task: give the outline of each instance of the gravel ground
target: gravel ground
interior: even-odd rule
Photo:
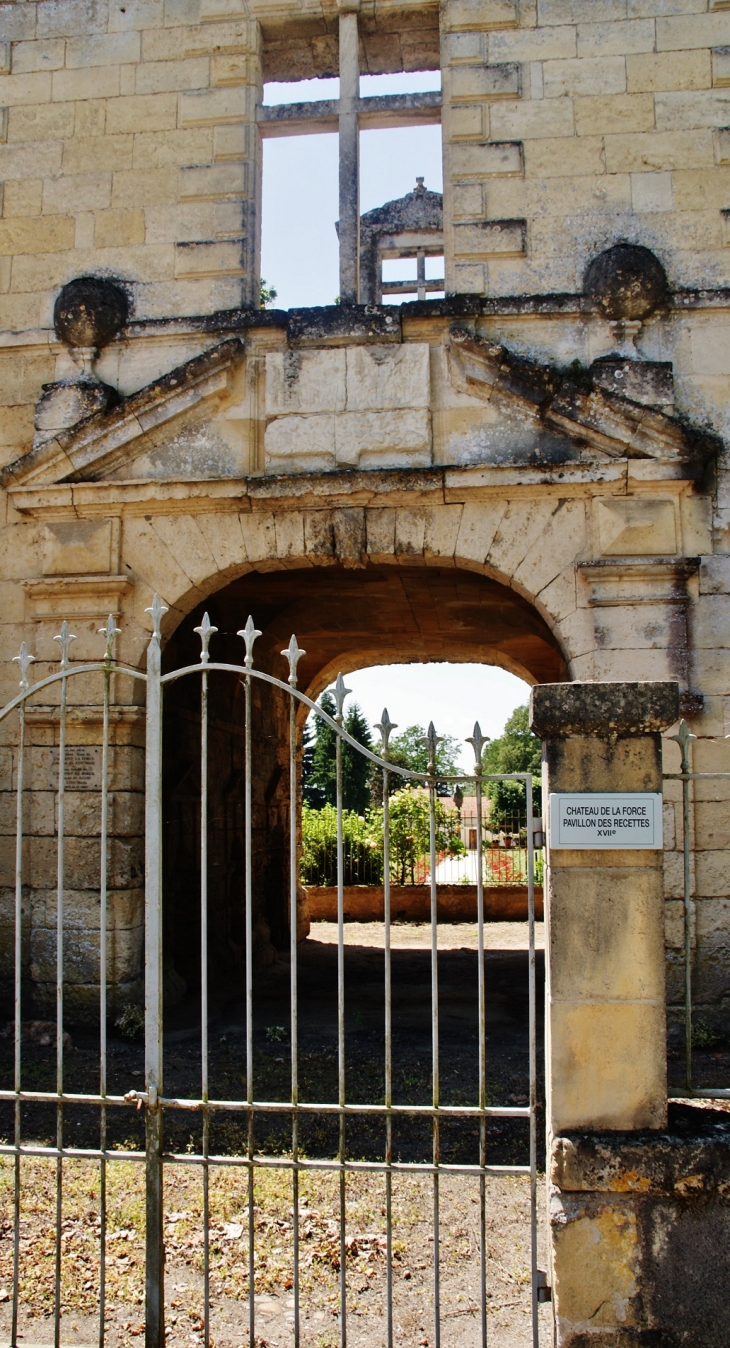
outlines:
[[[525,1176],[489,1176],[486,1183],[488,1337],[495,1348],[530,1348],[531,1338],[529,1256],[529,1182]],[[485,927],[489,1101],[527,1103],[527,924],[497,923]],[[397,1344],[433,1345],[433,1185],[430,1176],[406,1174],[393,1179],[393,1275],[394,1335]],[[214,1348],[241,1348],[248,1343],[248,1200],[246,1171],[229,1166],[210,1168],[211,1338]],[[334,1348],[339,1342],[339,1196],[335,1174],[303,1171],[300,1182],[302,1344],[307,1348]],[[348,1341],[357,1348],[385,1345],[385,1194],[382,1174],[348,1174],[346,1190]],[[395,1099],[412,1104],[431,1100],[430,928],[402,924],[392,930]],[[144,1169],[131,1161],[108,1165],[107,1338],[112,1348],[131,1346],[143,1332]],[[479,1345],[479,1185],[472,1177],[443,1175],[440,1184],[441,1344]],[[477,1084],[476,926],[458,923],[439,928],[440,1049],[444,1103],[474,1103]],[[202,1344],[202,1180],[199,1166],[168,1165],[165,1172],[167,1326],[170,1348]],[[258,1170],[254,1203],[257,1344],[278,1348],[293,1343],[292,1200],[290,1171]],[[383,1099],[383,924],[346,925],[346,1031],[348,1100]],[[65,1162],[62,1238],[62,1342],[92,1345],[97,1339],[99,1248],[97,1163]],[[337,1099],[336,925],[318,922],[299,951],[300,1073],[303,1100]],[[25,1344],[50,1344],[53,1334],[55,1163],[33,1158],[22,1163],[21,1330]],[[255,991],[254,1054],[257,1099],[288,1098],[288,962],[283,958],[258,978]],[[210,1004],[211,1095],[240,1099],[245,1078],[245,1006],[238,997]],[[199,1017],[193,994],[166,1018],[166,1094],[199,1094]],[[0,1166],[0,1332],[8,1330],[12,1259],[12,1161]],[[98,1064],[95,1037],[78,1030],[68,1054],[67,1089],[94,1090]],[[526,1124],[495,1121],[488,1132],[488,1160],[497,1164],[527,1161]],[[141,1047],[113,1038],[110,1047],[110,1092],[141,1084]],[[467,1119],[442,1128],[442,1158],[462,1163],[478,1160],[478,1129]],[[381,1161],[385,1135],[381,1120],[347,1123],[348,1156]],[[394,1153],[403,1161],[431,1160],[431,1123],[421,1121],[395,1128]],[[314,1159],[334,1154],[337,1122],[319,1117],[301,1128],[301,1153]],[[287,1121],[269,1111],[256,1119],[256,1146],[284,1158],[291,1144]],[[200,1150],[197,1119],[166,1112],[166,1146],[180,1153]],[[27,1044],[25,1085],[53,1088],[53,1046]],[[210,1147],[222,1154],[240,1153],[246,1144],[240,1115],[217,1118]],[[126,1109],[110,1112],[110,1141],[119,1146],[140,1146],[141,1117]],[[68,1108],[66,1140],[96,1145],[94,1110]],[[53,1115],[37,1108],[24,1112],[24,1136],[51,1140]],[[544,1267],[544,1181],[539,1179],[540,1267]],[[550,1307],[541,1308],[540,1345],[550,1344]],[[5,1085],[12,1045],[0,1040],[0,1070]],[[11,1135],[11,1118],[2,1114],[4,1134]]]

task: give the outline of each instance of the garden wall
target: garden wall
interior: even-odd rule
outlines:
[[[484,891],[484,915],[487,921],[515,921],[528,920],[527,885],[488,886]],[[477,921],[477,885],[438,885],[437,896],[438,920],[448,922]],[[426,885],[391,885],[391,917],[395,921],[427,922],[430,918],[430,887]],[[344,890],[344,913],[346,921],[384,921],[384,886],[368,886],[347,886]],[[337,886],[308,886],[306,890],[310,921],[337,921]],[[543,918],[543,892],[541,886],[535,886],[535,910],[537,919]]]

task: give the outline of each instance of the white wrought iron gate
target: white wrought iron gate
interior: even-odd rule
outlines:
[[[297,689],[297,665],[302,653],[294,636],[286,651],[287,681],[254,668],[254,644],[259,635],[250,616],[241,634],[246,652],[241,664],[215,663],[208,648],[215,631],[206,614],[197,629],[202,647],[199,663],[161,673],[161,621],[166,609],[155,595],[146,672],[118,663],[114,653],[118,630],[111,616],[102,632],[107,647],[101,660],[70,661],[72,634],[64,621],[59,637],[61,664],[33,685],[30,680],[31,656],[24,643],[19,654],[20,692],[0,713],[12,762],[15,805],[13,915],[13,1084],[0,1091],[0,1104],[13,1110],[12,1140],[3,1141],[0,1152],[13,1167],[11,1345],[18,1343],[23,1305],[21,1278],[23,1165],[40,1156],[55,1164],[55,1279],[52,1312],[54,1345],[60,1345],[64,1310],[61,1278],[65,1172],[68,1163],[80,1159],[98,1164],[98,1342],[103,1347],[109,1321],[105,1284],[107,1261],[107,1166],[118,1160],[144,1165],[146,1222],[144,1331],[148,1348],[165,1348],[164,1172],[171,1165],[197,1166],[202,1182],[202,1302],[199,1341],[211,1342],[210,1174],[217,1167],[242,1166],[248,1185],[246,1255],[241,1277],[246,1289],[248,1344],[257,1344],[255,1183],[258,1175],[271,1167],[291,1175],[291,1339],[298,1348],[302,1336],[300,1181],[306,1171],[330,1171],[338,1177],[339,1290],[338,1335],[343,1348],[348,1336],[347,1180],[358,1171],[382,1176],[385,1277],[381,1325],[388,1348],[398,1341],[394,1312],[393,1185],[401,1174],[427,1176],[432,1190],[430,1344],[438,1348],[442,1334],[440,1189],[445,1177],[464,1175],[479,1193],[478,1286],[472,1317],[482,1346],[487,1342],[488,1298],[487,1178],[494,1175],[523,1175],[529,1180],[531,1321],[523,1342],[538,1345],[537,1176],[537,1077],[534,855],[535,833],[530,775],[504,775],[524,784],[527,806],[525,845],[529,925],[527,1103],[491,1104],[488,1086],[482,797],[489,779],[482,769],[483,736],[477,723],[471,741],[475,763],[473,774],[445,778],[436,770],[437,735],[429,726],[427,772],[413,773],[388,761],[391,721],[383,711],[380,756],[360,746],[343,729],[344,681],[338,675],[333,719]],[[163,1081],[163,698],[166,685],[178,680],[198,680],[200,688],[200,1090],[188,1099],[166,1094]],[[209,1061],[208,838],[209,804],[208,700],[211,680],[223,672],[243,683],[245,703],[244,871],[245,895],[245,1087],[235,1099],[221,1099],[211,1092]],[[252,766],[257,747],[251,688],[258,679],[288,698],[290,991],[290,1089],[288,1100],[259,1099],[255,1080],[252,854]],[[303,707],[326,720],[336,737],[337,881],[337,1099],[300,1099],[297,917],[299,760],[297,712]],[[146,680],[145,746],[144,1083],[117,1095],[108,1091],[108,1009],[110,753],[111,688],[115,679]],[[342,746],[347,742],[382,774],[384,1074],[381,1100],[364,1104],[348,1098],[346,1071]],[[67,956],[67,838],[69,687],[73,679],[101,687],[72,701],[101,703],[101,765],[98,792],[98,929],[89,934],[98,962],[98,1090],[67,1089],[64,1002],[70,977]],[[477,1090],[469,1103],[443,1103],[440,1086],[437,855],[437,781],[470,788],[475,797],[477,867]],[[393,776],[422,788],[428,803],[429,839],[431,1060],[429,1104],[399,1100],[393,1065],[393,983],[389,801]],[[27,782],[29,710],[39,704],[53,704],[58,766],[55,796],[55,1090],[26,1084],[24,1039],[29,987],[26,910],[29,892],[27,828],[31,783]],[[491,1164],[488,1132],[495,1119],[524,1120],[530,1131],[526,1157],[521,1164]],[[164,1119],[169,1111],[186,1112],[200,1120],[201,1148],[176,1154],[165,1150]],[[400,1160],[394,1146],[394,1125],[417,1119],[431,1128],[430,1158]],[[145,1146],[119,1148],[108,1141],[110,1111],[144,1110]],[[313,1156],[302,1149],[299,1126],[312,1117],[337,1120],[338,1140],[334,1155]],[[356,1159],[348,1153],[348,1124],[365,1119],[383,1122],[382,1153],[377,1159]],[[478,1134],[473,1160],[453,1162],[442,1157],[442,1130],[456,1120],[467,1121]],[[288,1118],[291,1142],[284,1152],[268,1155],[256,1143],[256,1119],[262,1115]],[[211,1124],[221,1114],[244,1121],[247,1144],[236,1151],[211,1148]],[[68,1111],[82,1109],[98,1120],[98,1146],[74,1145],[68,1134]],[[25,1112],[43,1106],[55,1110],[55,1145],[39,1142]]]

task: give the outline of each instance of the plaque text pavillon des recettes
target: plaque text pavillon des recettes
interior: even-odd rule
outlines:
[[[662,815],[662,793],[638,793],[551,793],[549,799],[550,847],[556,849],[660,849],[663,844]]]

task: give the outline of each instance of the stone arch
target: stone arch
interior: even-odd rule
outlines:
[[[559,517],[554,499],[550,503],[517,502],[501,542],[497,530],[508,509],[475,511],[470,508],[295,511],[258,520],[254,529],[264,555],[254,556],[250,517],[228,517],[227,529],[246,543],[247,561],[225,559],[216,572],[187,578],[194,583],[163,595],[170,606],[163,660],[167,669],[198,661],[199,642],[193,631],[206,609],[218,631],[210,647],[213,658],[240,664],[244,646],[237,634],[250,612],[263,633],[256,646],[256,666],[284,678],[286,666],[281,654],[293,630],[307,653],[300,665],[300,687],[314,698],[339,670],[348,671],[367,664],[440,659],[502,665],[533,683],[571,678],[571,662],[556,614],[544,615],[553,599],[567,609],[565,594],[575,593],[574,557],[567,556],[568,519]],[[167,905],[171,957],[188,983],[195,976],[197,932],[196,828],[198,719],[197,685],[171,684],[167,698],[166,798],[168,889],[178,897]],[[288,796],[287,741],[288,710],[285,699],[258,684],[254,695],[258,735],[253,783],[255,891],[258,897],[256,951],[259,960],[287,941]],[[211,813],[220,824],[224,863],[218,867],[219,896],[212,895],[211,944],[235,981],[242,957],[243,878],[241,864],[243,710],[238,680],[221,675],[213,693],[220,759],[210,777],[218,796]],[[184,557],[190,528],[169,532],[165,546]],[[516,563],[508,585],[495,562],[504,560],[510,548]],[[202,537],[211,536],[216,516],[191,521]],[[533,577],[541,584],[537,596],[526,597]],[[485,547],[485,517],[492,536]]]
[[[140,639],[148,625],[143,610],[152,591],[159,590],[170,609],[162,629],[166,641],[190,613],[229,584],[249,574],[335,567],[347,572],[377,566],[454,568],[488,577],[521,597],[543,621],[564,660],[564,677],[579,677],[592,641],[589,610],[578,605],[576,563],[585,557],[588,529],[586,504],[581,500],[563,500],[548,493],[406,507],[383,505],[329,508],[185,512],[125,520],[123,548],[124,564],[135,573],[134,617]]]

